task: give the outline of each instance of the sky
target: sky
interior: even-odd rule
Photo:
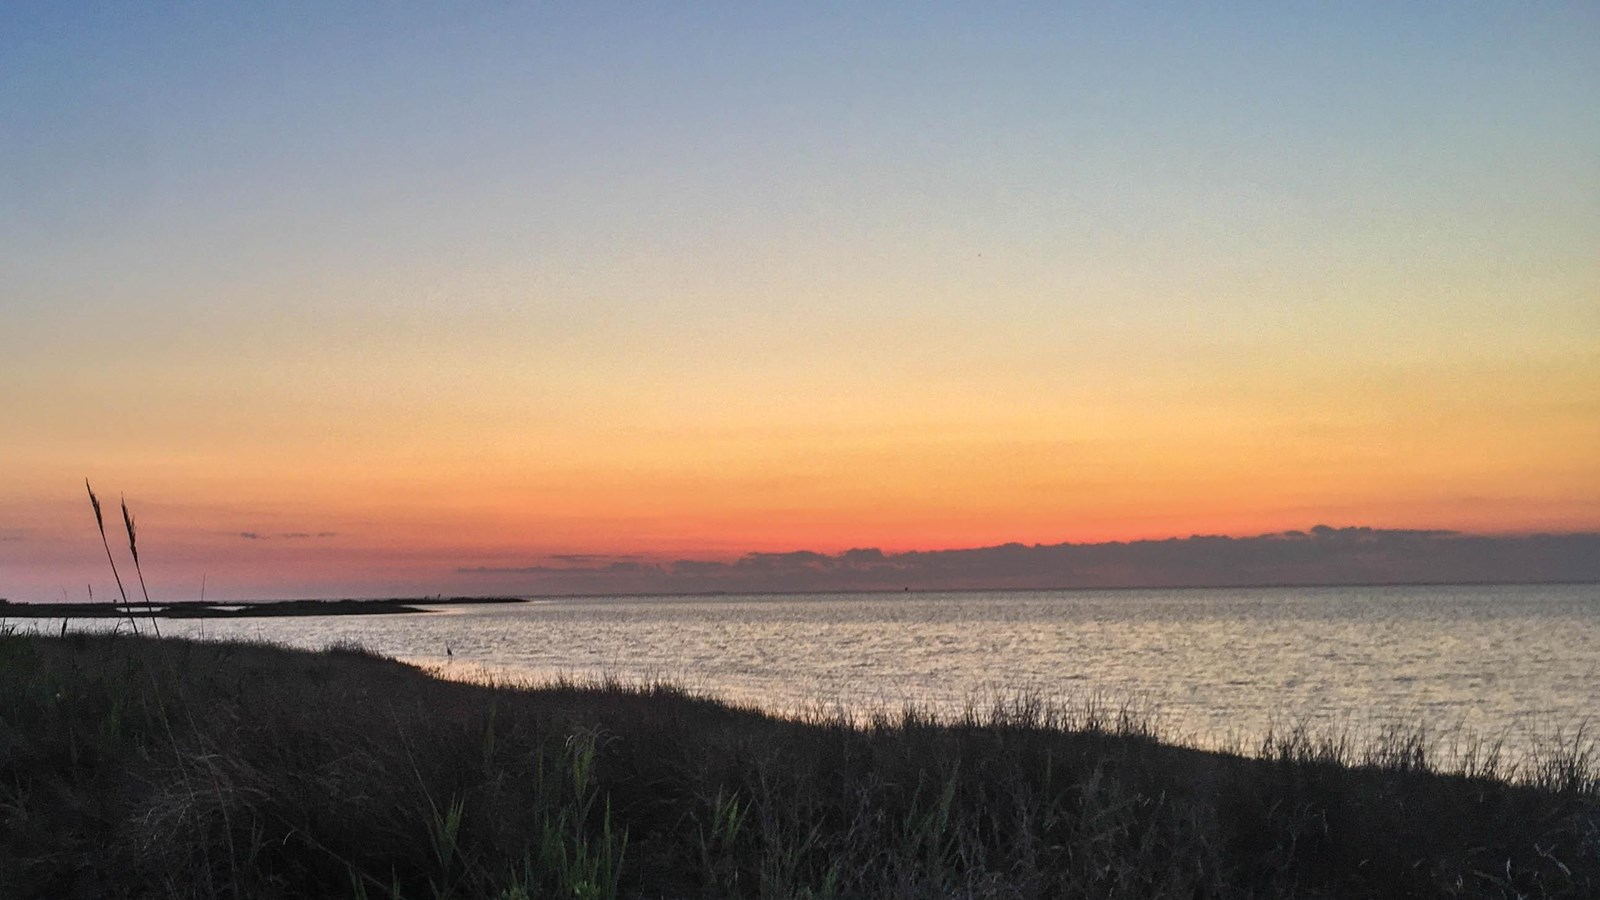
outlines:
[[[939,4],[77,4],[19,2],[0,7],[0,597],[81,600],[113,589],[82,481],[133,510],[153,595],[228,598],[543,591],[565,583],[543,572],[587,558],[732,562],[757,553],[887,552],[1277,533],[1323,524],[1512,535],[1600,531],[1600,11],[1593,3]]]

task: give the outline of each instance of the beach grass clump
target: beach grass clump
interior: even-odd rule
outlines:
[[[779,719],[658,684],[481,685],[448,681],[353,647],[318,654],[265,645],[73,634],[0,636],[0,897],[701,898],[1600,897],[1600,788],[1593,757],[1579,740],[1511,768],[1492,746],[1448,772],[1427,737],[1400,735],[1371,744],[1285,731],[1248,756],[1164,744],[1143,716],[1098,705],[1072,709],[1027,696],[945,721],[916,709],[860,719],[833,712]]]

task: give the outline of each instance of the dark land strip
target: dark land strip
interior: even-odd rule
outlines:
[[[40,603],[0,601],[0,618],[66,618],[75,619],[148,617],[218,619],[227,618],[367,615],[428,612],[424,607],[465,605],[523,603],[526,599],[513,597],[443,597],[435,598],[346,599],[336,600],[291,600],[221,603],[190,601],[154,604],[147,606],[137,600],[131,607],[116,603]]]

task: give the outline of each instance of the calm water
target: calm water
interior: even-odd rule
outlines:
[[[1299,724],[1359,731],[1394,722],[1504,737],[1513,744],[1577,726],[1600,709],[1600,585],[1577,586],[1349,588],[620,598],[543,600],[526,604],[446,608],[428,615],[162,622],[165,633],[267,639],[313,648],[348,639],[402,659],[440,665],[466,678],[481,670],[514,676],[613,675],[632,680],[663,677],[721,696],[784,712],[819,703],[863,710],[912,702],[953,713],[971,701],[1032,691],[1071,701],[1091,698],[1153,706],[1166,733],[1202,744],[1258,736],[1270,727]]]

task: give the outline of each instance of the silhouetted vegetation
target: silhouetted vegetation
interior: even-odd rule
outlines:
[[[1027,697],[943,725],[915,712],[858,723],[822,714],[794,722],[697,698],[665,685],[480,686],[443,680],[352,646],[315,654],[263,645],[82,634],[0,637],[0,897],[868,897],[872,898],[1600,896],[1600,784],[1581,741],[1511,766],[1490,747],[1458,757],[1455,773],[1438,772],[1427,740],[1403,734],[1361,749],[1296,733],[1265,741],[1256,759],[1163,745],[1135,716],[1089,707],[1066,711]]]
[[[7,618],[79,618],[83,619],[126,618],[131,622],[158,617],[165,619],[209,619],[365,615],[379,615],[426,612],[426,607],[460,605],[511,604],[527,602],[521,597],[443,597],[413,598],[255,601],[234,603],[187,601],[149,604],[145,609],[125,608],[113,603],[73,602],[3,602]]]

